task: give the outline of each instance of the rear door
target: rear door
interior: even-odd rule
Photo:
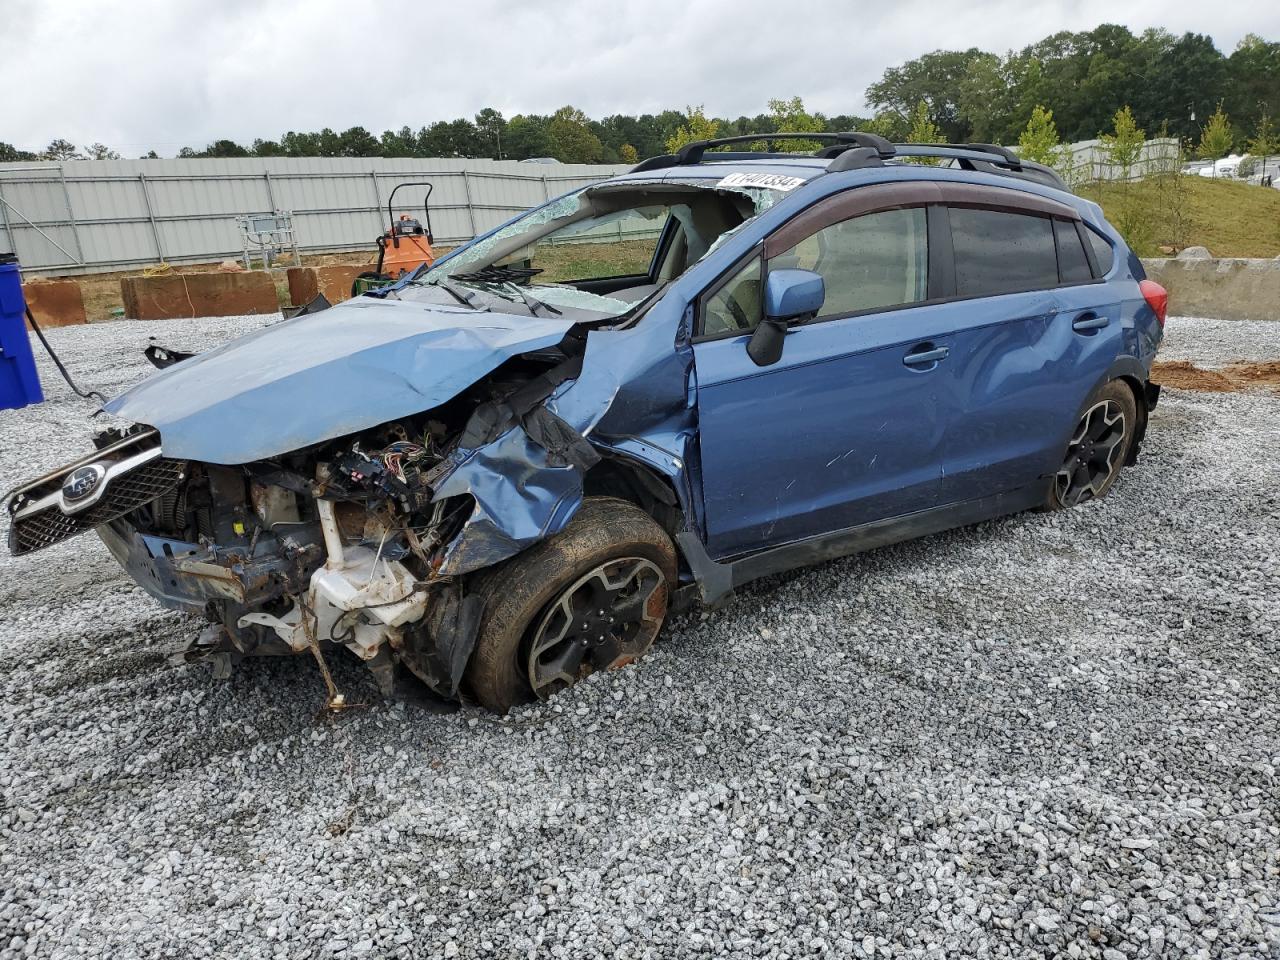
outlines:
[[[955,501],[1009,491],[1042,481],[1056,469],[1079,409],[1120,350],[1119,304],[1110,302],[1108,287],[1094,278],[1075,212],[1067,207],[1014,191],[984,188],[1006,197],[978,197],[968,187],[953,194],[947,210],[954,264],[957,351],[964,363],[956,365],[956,403],[951,412],[942,454],[944,499]]]

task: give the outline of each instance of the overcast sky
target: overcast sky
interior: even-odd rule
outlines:
[[[522,112],[547,113],[569,102],[595,117],[704,103],[709,114],[733,116],[763,112],[769,97],[800,95],[809,108],[830,114],[863,112],[865,87],[892,66],[931,50],[976,47],[1002,53],[1063,29],[1080,30],[1117,20],[1137,32],[1151,26],[1206,33],[1228,54],[1248,31],[1280,39],[1280,4],[1169,3],[1158,0],[947,0],[758,2],[743,0],[548,0],[510,4],[483,0],[373,2],[314,0],[0,0],[0,139],[34,151],[59,136],[80,144],[103,142],[132,157],[154,148],[163,156],[225,136],[245,143],[294,130],[364,126],[374,132],[474,114],[487,105],[509,116]]]

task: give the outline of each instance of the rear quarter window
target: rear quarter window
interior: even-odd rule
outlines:
[[[1058,249],[1060,279],[1063,284],[1088,283],[1093,277],[1080,235],[1074,222],[1054,220],[1054,228]]]
[[[1091,245],[1098,270],[1098,276],[1102,277],[1107,275],[1111,270],[1114,260],[1114,251],[1109,242],[1092,229],[1087,227],[1085,231]]]
[[[988,296],[1019,291],[1054,288],[1059,284],[1057,256],[1053,232],[1053,221],[1047,217],[993,210],[954,207],[949,210],[955,265],[957,295],[963,297]]]

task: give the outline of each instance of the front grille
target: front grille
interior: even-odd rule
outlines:
[[[175,487],[185,472],[186,461],[167,459],[160,457],[141,465],[130,472],[111,478],[99,502],[77,514],[64,514],[57,504],[13,520],[9,538],[11,552],[16,555],[41,549],[124,515],[160,497]]]

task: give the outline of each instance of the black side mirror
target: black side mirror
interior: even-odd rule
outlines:
[[[758,324],[747,345],[748,356],[758,366],[767,366],[776,363],[781,357],[788,328],[788,322],[778,318],[766,317]]]

